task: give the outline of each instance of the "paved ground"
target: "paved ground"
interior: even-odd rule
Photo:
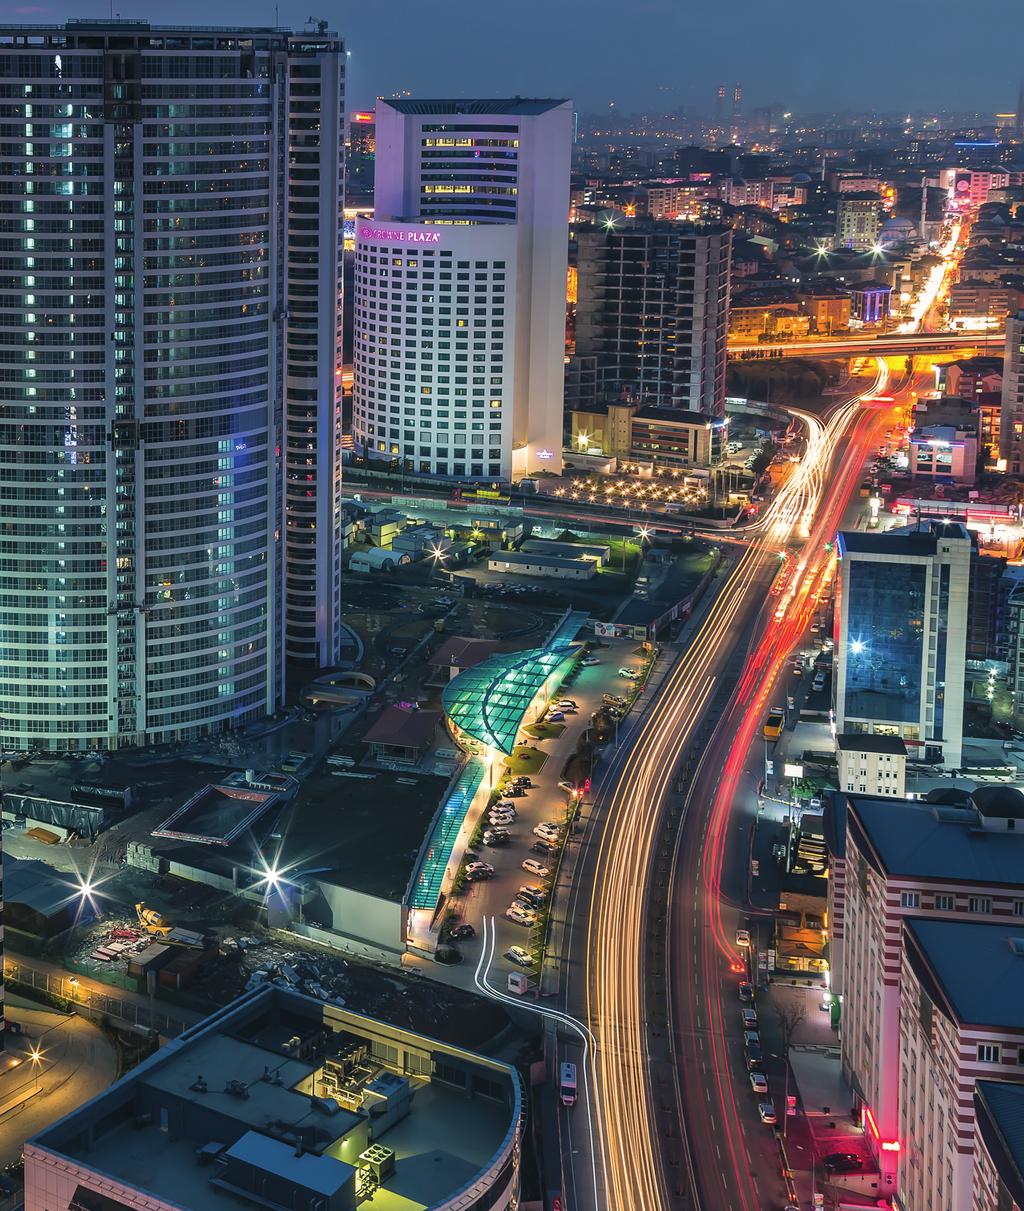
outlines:
[[[7,1033],[0,1077],[0,1166],[19,1158],[26,1139],[106,1089],[117,1078],[117,1050],[98,1027],[75,1014],[69,1016],[39,1008],[11,993],[6,998],[6,1019],[21,1026],[22,1034]],[[32,1051],[41,1054],[38,1066],[30,1059]],[[12,1057],[21,1061],[15,1066],[9,1065]]]
[[[469,884],[467,893],[451,906],[461,912],[461,920],[476,926],[478,938],[459,943],[466,960],[458,967],[443,968],[433,963],[428,974],[471,989],[474,985],[474,974],[481,944],[481,923],[484,916],[493,916],[496,922],[495,983],[503,982],[508,972],[521,970],[502,956],[513,943],[529,947],[535,940],[530,930],[505,919],[504,914],[520,886],[551,883],[520,868],[525,858],[534,858],[551,867],[552,862],[530,851],[533,827],[542,821],[563,821],[568,797],[557,785],[562,769],[605,692],[625,694],[630,684],[616,673],[619,667],[640,665],[637,642],[621,640],[594,652],[601,663],[582,668],[574,684],[562,695],[578,703],[578,714],[565,716],[565,729],[560,736],[544,741],[529,740],[549,756],[541,772],[532,776],[534,786],[515,802],[518,815],[512,829],[512,842],[504,848],[480,847],[480,858],[496,866],[495,876],[491,880]],[[570,856],[573,843],[570,837],[566,856]]]

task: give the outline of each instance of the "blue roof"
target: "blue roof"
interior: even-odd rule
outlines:
[[[860,828],[887,874],[974,883],[1024,885],[1024,833],[984,830],[979,827],[977,815],[972,811],[945,809],[938,804],[851,795],[847,798],[847,827]]]
[[[908,918],[905,923],[938,986],[961,1024],[1024,1029],[1024,921],[1016,927],[1008,923],[986,923],[944,919]]]
[[[409,907],[433,911],[437,906],[444,874],[469,807],[486,772],[486,763],[478,757],[471,757],[435,820],[429,840],[425,848],[409,899]]]

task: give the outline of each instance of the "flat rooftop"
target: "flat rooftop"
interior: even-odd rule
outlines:
[[[835,800],[845,800],[847,826],[862,850],[865,844],[875,854],[883,869],[888,875],[943,879],[954,882],[1019,885],[1024,883],[1024,833],[983,830],[975,809],[951,807],[924,802],[855,795],[836,796]],[[837,825],[841,819],[841,811],[837,815]]]
[[[954,1019],[964,1024],[1024,1030],[1024,925],[977,923],[968,921],[916,918],[905,919],[905,928],[913,943],[907,954],[920,979],[923,974],[935,983],[929,992]]]
[[[363,1205],[375,1211],[419,1211],[449,1199],[510,1157],[518,1142],[521,1100],[518,1076],[506,1065],[282,989],[268,987],[232,1003],[170,1043],[107,1091],[29,1141],[28,1152],[40,1148],[134,1187],[169,1204],[189,1208],[292,1206],[297,1211],[313,1206],[308,1194],[338,1189],[337,1211],[356,1207],[345,1186],[371,1142],[394,1152],[395,1169]],[[247,1193],[229,1165],[244,1173],[271,1174],[278,1193],[269,1203]]]
[[[318,869],[320,879],[385,899],[401,901],[410,879],[421,846],[448,783],[448,778],[414,772],[343,770],[327,765],[305,782],[283,819],[279,868]]]

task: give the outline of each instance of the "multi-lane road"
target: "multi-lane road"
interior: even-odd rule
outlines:
[[[805,629],[826,569],[825,536],[832,537],[885,417],[884,406],[867,402],[885,388],[888,372],[880,361],[875,381],[822,420],[806,413],[807,451],[762,517],[747,547],[714,589],[680,653],[599,782],[576,875],[563,968],[569,973],[562,1009],[589,1029],[586,1083],[588,1114],[567,1121],[563,1180],[569,1207],[636,1211],[694,1205],[711,1209],[761,1207],[742,1125],[750,1094],[741,1099],[729,1076],[722,994],[735,994],[733,927],[721,888],[730,870],[730,810],[743,758],[760,720],[775,673]],[[769,595],[783,547],[792,550],[793,575],[779,596]],[[589,1152],[589,1132],[595,1124],[596,1157]]]

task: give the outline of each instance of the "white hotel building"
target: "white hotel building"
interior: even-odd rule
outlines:
[[[417,474],[513,480],[535,471],[560,469],[561,455],[571,108],[569,102],[515,99],[491,101],[382,101],[376,111],[375,219],[359,221],[356,239],[353,434],[357,452]]]

